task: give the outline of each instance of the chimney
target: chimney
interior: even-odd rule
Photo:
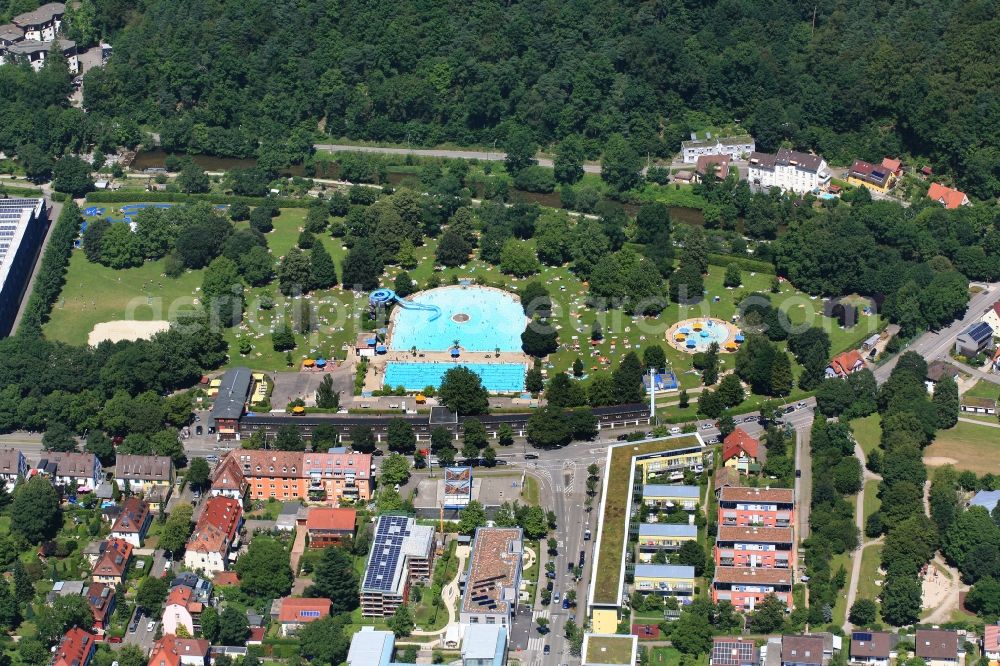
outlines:
[[[691,132],[690,135],[690,139],[693,141],[697,140],[697,135],[695,132]]]

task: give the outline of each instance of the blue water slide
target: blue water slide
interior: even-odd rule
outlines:
[[[417,303],[398,296],[393,290],[382,288],[371,293],[369,299],[371,305],[375,306],[386,305],[393,302],[397,303],[401,307],[405,309],[429,311],[434,313],[428,321],[433,321],[440,317],[442,313],[441,308],[435,305]]]

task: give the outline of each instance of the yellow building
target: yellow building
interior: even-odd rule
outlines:
[[[647,483],[650,475],[655,473],[674,472],[681,474],[687,469],[696,469],[703,466],[705,448],[702,445],[666,451],[647,457],[636,457],[635,462],[642,472],[642,483]]]
[[[847,182],[852,185],[860,187],[865,187],[870,190],[884,194],[896,183],[896,173],[891,169],[891,165],[885,165],[885,161],[880,165],[876,165],[860,160],[855,160],[848,174]]]
[[[669,510],[679,508],[689,511],[697,510],[699,506],[701,491],[698,486],[671,485],[647,484],[642,486],[642,495],[644,504],[652,508]]]
[[[665,565],[637,564],[635,568],[633,589],[643,594],[649,594],[654,593],[669,596],[688,597],[694,595],[695,581],[694,567],[679,565]]]
[[[639,558],[640,562],[648,562],[652,557],[654,553],[660,550],[678,550],[686,541],[696,541],[698,532],[696,526],[687,524],[649,523],[640,523],[638,535]]]

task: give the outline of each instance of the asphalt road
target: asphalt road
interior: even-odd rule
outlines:
[[[925,358],[929,362],[933,360],[947,356],[958,334],[970,325],[978,321],[986,310],[997,300],[1000,283],[991,283],[988,288],[972,297],[963,318],[954,322],[949,326],[938,331],[930,331],[922,335],[906,347],[905,351],[915,351]],[[898,354],[895,358],[877,368],[874,373],[877,380],[880,384],[887,380],[899,357]],[[1000,384],[1000,376],[987,374],[981,377],[996,384]]]
[[[314,148],[318,151],[335,152],[358,152],[399,155],[411,155],[427,157],[448,158],[488,161],[505,161],[506,153],[499,151],[443,150],[441,149],[420,149],[362,146],[335,144],[315,144]],[[600,164],[588,163],[583,165],[584,172],[600,174],[601,170]],[[546,158],[536,158],[538,166],[553,168],[553,160]]]

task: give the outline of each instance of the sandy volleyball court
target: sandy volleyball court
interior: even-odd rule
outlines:
[[[114,342],[125,340],[149,339],[157,333],[169,329],[170,323],[164,320],[143,321],[131,320],[116,320],[96,324],[88,336],[88,344],[93,347],[106,340]]]

